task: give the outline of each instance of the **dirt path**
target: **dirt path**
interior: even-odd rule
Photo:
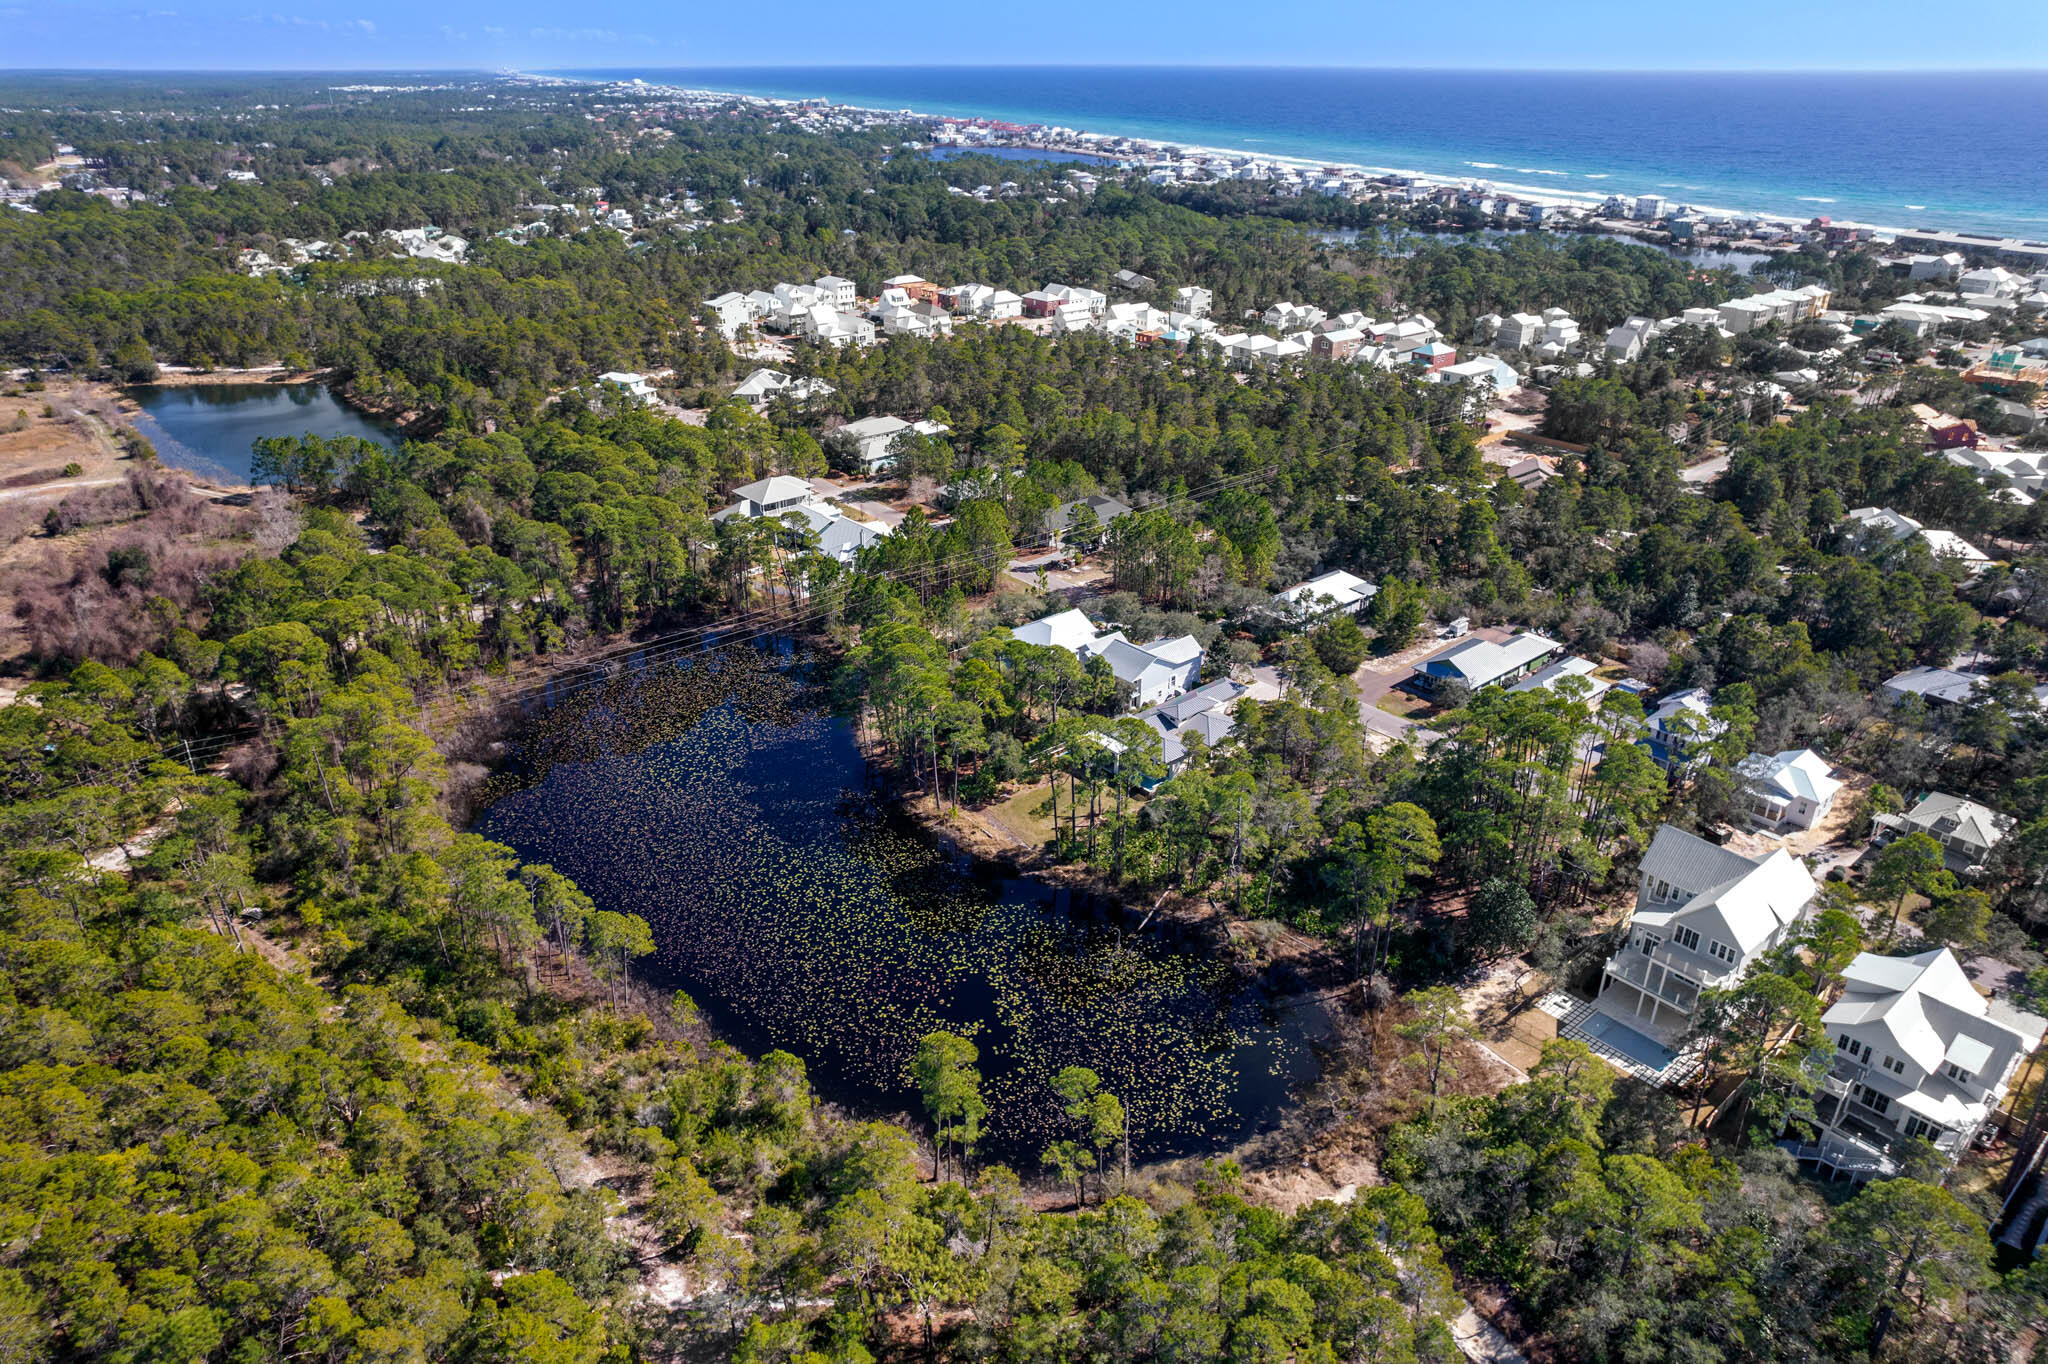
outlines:
[[[18,488],[0,490],[0,503],[58,498],[74,491],[86,488],[117,485],[126,482],[126,475],[110,475],[90,478],[75,478]]]

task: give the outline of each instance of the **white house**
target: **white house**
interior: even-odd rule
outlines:
[[[735,503],[713,515],[715,521],[735,516],[750,518],[776,514],[815,500],[814,491],[805,480],[787,475],[775,475],[734,489]]]
[[[651,403],[655,398],[655,392],[649,380],[644,375],[634,372],[613,371],[600,374],[598,382],[605,387],[622,393],[634,401],[642,404]]]
[[[826,302],[838,311],[852,311],[856,303],[856,287],[854,281],[834,275],[826,275],[815,280],[815,286],[824,293]]]
[[[1131,703],[1136,708],[1150,708],[1194,687],[1198,683],[1203,650],[1192,635],[1160,640],[1141,646],[1130,643],[1119,632],[1103,638],[1100,651],[1119,680],[1129,688]]]
[[[1889,508],[1865,507],[1851,510],[1846,516],[1845,538],[1852,549],[1864,554],[1877,553],[1910,539],[1918,538],[1937,561],[1954,560],[1968,576],[1975,577],[1989,567],[1992,561],[1979,549],[1953,532],[1925,527],[1915,519]]]
[[[1510,350],[1535,348],[1544,338],[1545,323],[1543,318],[1535,314],[1519,312],[1502,319],[1493,340],[1500,348]]]
[[[750,324],[756,316],[750,307],[748,297],[735,291],[729,291],[718,296],[705,300],[704,306],[715,318],[717,328],[727,336],[735,335],[739,329]]]
[[[1614,683],[1596,676],[1597,664],[1583,657],[1568,655],[1548,664],[1508,687],[1509,692],[1555,691],[1568,679],[1581,679],[1582,700],[1596,707]]]
[[[1606,962],[1596,1006],[1605,1015],[1665,1042],[1678,1040],[1691,1028],[1703,989],[1731,987],[1761,954],[1785,941],[1806,914],[1818,888],[1803,862],[1781,849],[1755,859],[1666,825],[1659,828],[1641,863],[1637,901],[1624,945]]]
[[[1173,298],[1174,309],[1198,318],[1207,316],[1213,303],[1213,294],[1209,289],[1197,286],[1184,286],[1175,290]]]
[[[1482,388],[1493,398],[1502,398],[1520,386],[1520,376],[1512,366],[1497,357],[1482,354],[1474,358],[1449,365],[1435,371],[1431,377],[1438,382],[1467,384]]]
[[[912,422],[891,415],[880,415],[847,423],[828,434],[825,440],[835,448],[853,457],[870,476],[884,472],[894,459],[897,440],[908,432],[935,438],[947,434],[950,429],[943,424],[927,420]]]
[[[829,396],[837,390],[820,379],[793,379],[780,371],[764,368],[758,368],[749,374],[735,387],[732,396],[760,410],[766,407],[776,396],[785,396],[794,401],[801,402]]]
[[[1140,709],[1155,706],[1194,687],[1198,683],[1203,650],[1192,636],[1158,640],[1142,646],[1131,643],[1120,631],[1098,633],[1089,618],[1078,609],[1069,609],[1016,628],[1013,637],[1027,644],[1062,648],[1083,660],[1102,656],[1116,676],[1128,689],[1132,705]]]
[[[884,469],[894,457],[893,445],[898,437],[911,428],[911,422],[888,414],[851,421],[829,433],[826,438],[827,443],[849,455],[867,472],[874,473]]]
[[[806,480],[780,474],[734,489],[735,503],[712,515],[713,522],[724,522],[735,518],[780,520],[795,515],[814,536],[818,552],[850,564],[860,549],[872,544],[890,532],[886,525],[852,518],[819,499]]]
[[[1772,755],[1751,754],[1737,768],[1745,783],[1744,796],[1752,823],[1769,830],[1811,829],[1829,814],[1844,783],[1834,776],[1828,762],[1812,749],[1785,750]]]
[[[1844,971],[1844,993],[1822,1018],[1835,1050],[1834,1063],[1816,1098],[1817,1134],[1812,1142],[1786,1142],[1795,1156],[1830,1175],[1858,1180],[1897,1173],[1894,1144],[1905,1139],[1925,1139],[1951,1160],[1967,1149],[2002,1103],[2019,1062],[2040,1046],[2048,1021],[1979,994],[1947,948],[1905,957],[1859,954]]]
[[[1377,593],[1377,586],[1344,570],[1332,570],[1275,594],[1273,599],[1275,614],[1297,626],[1336,613],[1356,615]]]
[[[2027,277],[2003,267],[1994,266],[1963,273],[1956,282],[1957,292],[1962,295],[1986,299],[2014,298],[2025,292],[2028,282]]]

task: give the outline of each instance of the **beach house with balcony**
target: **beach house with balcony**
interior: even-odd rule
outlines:
[[[1861,1180],[1897,1174],[1896,1143],[1913,1138],[1926,1140],[1951,1160],[1969,1147],[2002,1103],[2019,1062],[2041,1044],[2048,1021],[1979,994],[1947,948],[1904,957],[1860,953],[1845,969],[1843,994],[1822,1018],[1835,1055],[1816,1100],[1816,1133],[1783,1143],[1799,1160],[1827,1177]]]
[[[1829,814],[1844,783],[1834,776],[1829,763],[1811,748],[1749,755],[1737,768],[1744,782],[1743,801],[1753,825],[1774,831],[1811,829]]]
[[[1702,990],[1732,986],[1761,954],[1785,941],[1805,916],[1818,888],[1804,863],[1781,849],[1756,859],[1665,824],[1659,828],[1640,865],[1638,896],[1623,947],[1606,961],[1595,1007],[1608,1017],[1668,1045],[1684,1037],[1695,1022]]]

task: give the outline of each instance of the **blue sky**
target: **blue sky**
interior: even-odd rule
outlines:
[[[1225,0],[1113,3],[1096,0],[1037,0],[1027,5],[949,5],[922,0],[774,0],[762,5],[686,0],[579,5],[558,0],[123,0],[0,0],[0,62],[12,67],[171,69],[377,69],[623,66],[1132,63],[1591,69],[2048,68],[2048,32],[2037,0],[1984,0],[1966,8],[1913,0],[1724,0],[1708,9],[1631,0],[1464,0],[1444,6],[1393,0],[1249,5]]]

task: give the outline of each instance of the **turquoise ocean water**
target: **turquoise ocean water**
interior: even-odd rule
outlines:
[[[1131,67],[814,67],[577,71],[563,75],[644,80],[776,97],[817,97],[877,107],[1058,125],[1194,145],[1493,181],[1504,188],[1597,200],[1610,193],[1655,193],[1703,208],[1866,222],[1888,227],[1939,227],[2048,240],[2048,73],[1567,73]]]

